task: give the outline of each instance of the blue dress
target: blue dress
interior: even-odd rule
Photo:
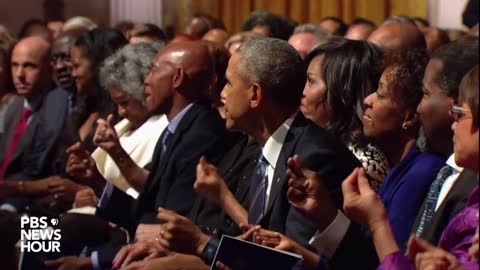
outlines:
[[[408,240],[413,225],[418,212],[428,192],[430,185],[435,179],[438,172],[445,164],[446,159],[436,154],[423,152],[415,145],[407,154],[390,172],[385,178],[379,192],[380,197],[385,206],[392,228],[396,241],[400,247],[404,249]]]

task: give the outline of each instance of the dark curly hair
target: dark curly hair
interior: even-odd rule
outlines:
[[[415,111],[422,98],[423,94],[422,90],[423,86],[423,76],[429,59],[426,50],[420,49],[412,49],[405,52],[390,55],[383,63],[383,68],[391,67],[395,69],[387,75],[387,80],[394,91],[392,93],[397,101],[398,100],[403,108],[409,109]]]

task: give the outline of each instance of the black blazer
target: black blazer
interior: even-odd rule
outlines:
[[[192,208],[193,204],[197,197],[193,184],[196,178],[196,166],[201,156],[205,155],[209,162],[216,164],[229,148],[235,143],[234,136],[225,129],[225,123],[220,117],[217,110],[211,108],[208,103],[196,102],[181,120],[164,155],[162,155],[160,150],[162,138],[159,138],[152,160],[152,167],[147,181],[136,202],[122,191],[115,189],[106,207],[98,213],[113,222],[126,228],[133,233],[137,225],[141,223],[157,224],[157,208],[161,207],[172,210],[181,215],[187,216]]]
[[[442,203],[432,217],[429,223],[425,225],[425,227],[420,237],[428,241],[433,245],[437,245],[443,231],[451,220],[454,217],[464,208],[468,200],[469,195],[478,183],[478,175],[473,171],[465,169],[460,174],[446,196]],[[415,234],[418,227],[426,205],[425,199],[418,213],[411,233]]]
[[[342,181],[352,172],[355,167],[361,166],[361,164],[342,142],[323,129],[319,127],[299,113],[294,120],[288,132],[282,148],[276,165],[267,208],[266,212],[260,223],[263,227],[286,234],[286,235],[306,247],[317,228],[310,219],[302,214],[290,205],[287,198],[288,180],[286,175],[288,158],[298,154],[302,161],[304,167],[315,171],[319,174],[330,192],[331,197],[336,203],[338,208],[342,210],[343,199],[341,187]]]
[[[251,177],[261,152],[261,148],[256,142],[244,135],[243,134],[237,144],[231,148],[218,164],[217,168],[219,173],[223,178],[228,188],[232,192],[239,203],[246,209],[248,209],[248,190]],[[199,195],[188,218],[200,227],[206,233],[212,236],[221,237],[222,234],[232,235],[234,236],[241,233],[240,229],[220,207],[220,206],[200,196]]]

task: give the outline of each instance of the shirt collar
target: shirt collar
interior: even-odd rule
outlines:
[[[188,105],[173,118],[169,123],[167,127],[169,131],[173,134],[174,134],[180,122],[183,118],[186,113],[187,113],[194,103],[191,103]]]
[[[284,123],[278,127],[276,131],[269,137],[262,150],[263,155],[273,169],[275,169],[276,164],[285,140],[287,134],[290,128],[292,123],[296,116],[298,111],[286,119]]]
[[[453,168],[457,173],[458,173],[462,172],[464,168],[457,165],[455,161],[455,154],[453,154],[455,153],[451,154],[446,162],[446,164]]]

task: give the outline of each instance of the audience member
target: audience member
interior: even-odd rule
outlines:
[[[332,16],[330,16],[322,18],[319,24],[320,27],[328,31],[332,34],[343,37],[347,31],[348,27],[348,25],[343,22],[340,18]]]
[[[431,54],[436,50],[442,46],[450,42],[447,32],[436,27],[430,27],[423,30],[421,31],[424,33],[425,41],[426,39],[427,51],[430,55]]]
[[[7,131],[13,129],[16,123],[13,121],[15,117],[14,116],[16,110],[14,104],[21,102],[21,98],[15,95],[12,80],[10,68],[9,53],[9,49],[5,46],[0,46],[0,150],[5,148],[4,144],[7,143]]]
[[[387,156],[393,167],[389,174],[385,178],[378,194],[385,205],[393,227],[393,232],[399,245],[405,246],[418,210],[427,193],[429,187],[439,170],[443,166],[446,157],[429,151],[422,151],[416,144],[419,134],[420,122],[416,114],[416,109],[422,97],[422,79],[428,59],[424,51],[411,50],[407,54],[399,55],[397,59],[393,58],[382,75],[377,92],[368,97],[365,101],[368,107],[363,118],[365,134],[374,138]],[[433,137],[427,136],[425,140],[429,141]],[[397,143],[392,144],[392,140]]]
[[[64,21],[62,20],[52,20],[47,22],[47,27],[48,29],[51,33],[54,40],[58,38],[62,32],[63,24],[64,26]]]
[[[67,91],[71,94],[70,101],[70,105],[69,109],[72,110],[75,105],[76,96],[76,92],[75,81],[72,75],[72,64],[70,56],[70,51],[77,37],[73,35],[67,34],[63,34],[53,41],[51,63],[53,67],[53,76],[57,85]]]
[[[331,34],[327,31],[313,24],[304,24],[296,27],[293,33],[288,40],[289,44],[295,48],[302,58],[305,58],[308,53],[316,47],[327,42],[331,39]]]
[[[240,32],[231,36],[226,42],[225,45],[231,54],[233,54],[241,44],[242,43],[244,42],[253,39],[262,38],[264,37],[260,34],[253,32],[248,31],[246,32]]]
[[[293,31],[293,29],[286,19],[283,18],[268,11],[259,11],[259,10],[251,13],[243,24],[241,28],[242,31],[251,31],[259,34],[265,37],[279,38],[284,40],[288,40]]]
[[[433,54],[426,68],[423,83],[423,98],[417,109],[422,122],[423,129],[426,135],[431,138],[428,142],[427,149],[440,154],[448,158],[445,168],[449,171],[432,183],[430,189],[440,191],[428,196],[419,209],[412,232],[436,246],[442,232],[448,223],[465,205],[474,184],[470,179],[478,176],[470,170],[465,170],[454,163],[453,147],[451,126],[453,122],[449,112],[458,99],[458,87],[462,78],[461,74],[465,74],[468,70],[478,63],[478,40],[469,41],[460,41],[443,46]]]
[[[366,19],[361,18],[357,18],[353,20],[353,21],[348,28],[348,29],[344,37],[347,39],[356,40],[367,40],[371,33],[376,29],[376,25],[371,21]]]
[[[0,47],[3,47],[8,50],[13,43],[14,43],[14,39],[8,30],[5,26],[0,24]]]
[[[202,38],[202,40],[206,40],[220,44],[223,46],[224,46],[229,37],[229,34],[223,29],[216,28],[209,30]]]
[[[385,213],[385,208],[365,183],[366,180],[362,171],[357,170],[342,184],[345,195],[345,211],[353,219],[369,226],[381,264],[378,269],[436,269],[427,267],[442,266],[442,269],[456,269],[461,266],[461,269],[478,269],[478,263],[467,253],[478,225],[476,216],[478,212],[478,184],[472,192],[466,207],[447,225],[437,248],[418,238],[412,237],[409,243],[408,259],[400,250],[391,232],[391,227]],[[478,65],[465,75],[460,87],[459,104],[452,107],[452,115],[456,121],[452,125],[455,135],[455,162],[461,166],[473,170],[478,174],[478,109]]]
[[[21,27],[17,35],[18,40],[19,39],[32,36],[38,36],[44,39],[49,43],[53,40],[51,32],[49,30],[45,21],[38,19],[31,19],[26,21],[25,21]]]
[[[143,82],[148,72],[153,58],[162,45],[159,43],[127,45],[105,60],[100,69],[100,81],[103,88],[108,90],[113,101],[117,104],[119,116],[125,119],[113,126],[113,116],[109,115],[106,119],[97,120],[98,125],[93,140],[98,147],[92,154],[92,159],[85,162],[97,165],[90,168],[82,167],[83,161],[81,157],[69,157],[67,168],[70,174],[81,175],[84,179],[86,173],[80,171],[88,169],[92,171],[93,176],[84,181],[103,187],[105,179],[108,185],[112,185],[136,198],[145,184],[146,178],[137,179],[131,175],[134,167],[143,167],[150,162],[158,138],[168,123],[164,115],[151,115],[142,104],[144,97]],[[82,155],[88,157],[88,151]],[[91,179],[95,176],[102,179]],[[72,164],[76,158],[78,163]]]
[[[121,32],[124,36],[124,37],[128,39],[128,35],[129,31],[135,27],[135,25],[132,21],[126,20],[122,20],[114,25],[113,28]]]
[[[372,188],[378,191],[383,179],[390,169],[389,162],[380,149],[365,138],[362,129],[362,119],[365,108],[362,101],[377,88],[381,72],[380,66],[381,54],[379,49],[365,41],[356,41],[347,40],[343,41],[327,43],[316,48],[307,56],[306,61],[309,65],[307,72],[307,82],[305,87],[300,109],[305,116],[343,141],[360,161],[367,171]]]
[[[92,30],[98,26],[97,24],[90,19],[86,17],[78,16],[76,16],[71,18],[66,21],[65,22],[62,28],[62,32],[72,32],[79,31],[77,30],[83,31],[87,30],[88,31]]]
[[[34,176],[41,176],[44,169],[48,165],[56,142],[65,122],[68,93],[61,89],[56,88],[52,80],[52,70],[50,64],[51,45],[42,38],[36,36],[22,39],[14,46],[11,57],[11,68],[13,81],[17,94],[24,98],[12,105],[12,113],[10,117],[15,124],[10,126],[6,131],[0,152],[2,162],[0,172],[0,179],[18,180],[17,184],[23,187],[25,180],[30,180]],[[21,213],[29,201],[29,198],[22,198],[18,197],[5,200],[2,208]]]
[[[159,27],[154,24],[148,23],[143,24],[135,25],[132,29],[127,32],[127,38],[130,43],[147,42],[166,42],[167,39],[165,34]]]
[[[378,46],[387,53],[392,53],[403,52],[412,49],[426,49],[426,42],[422,32],[418,29],[413,20],[409,19],[408,17],[398,16],[394,16],[387,19],[368,37],[368,41],[373,43]]]
[[[192,18],[188,21],[184,29],[183,33],[188,35],[194,39],[200,39],[210,30],[216,28],[225,29],[224,23],[208,14],[200,12],[196,12],[198,13],[193,14]]]

